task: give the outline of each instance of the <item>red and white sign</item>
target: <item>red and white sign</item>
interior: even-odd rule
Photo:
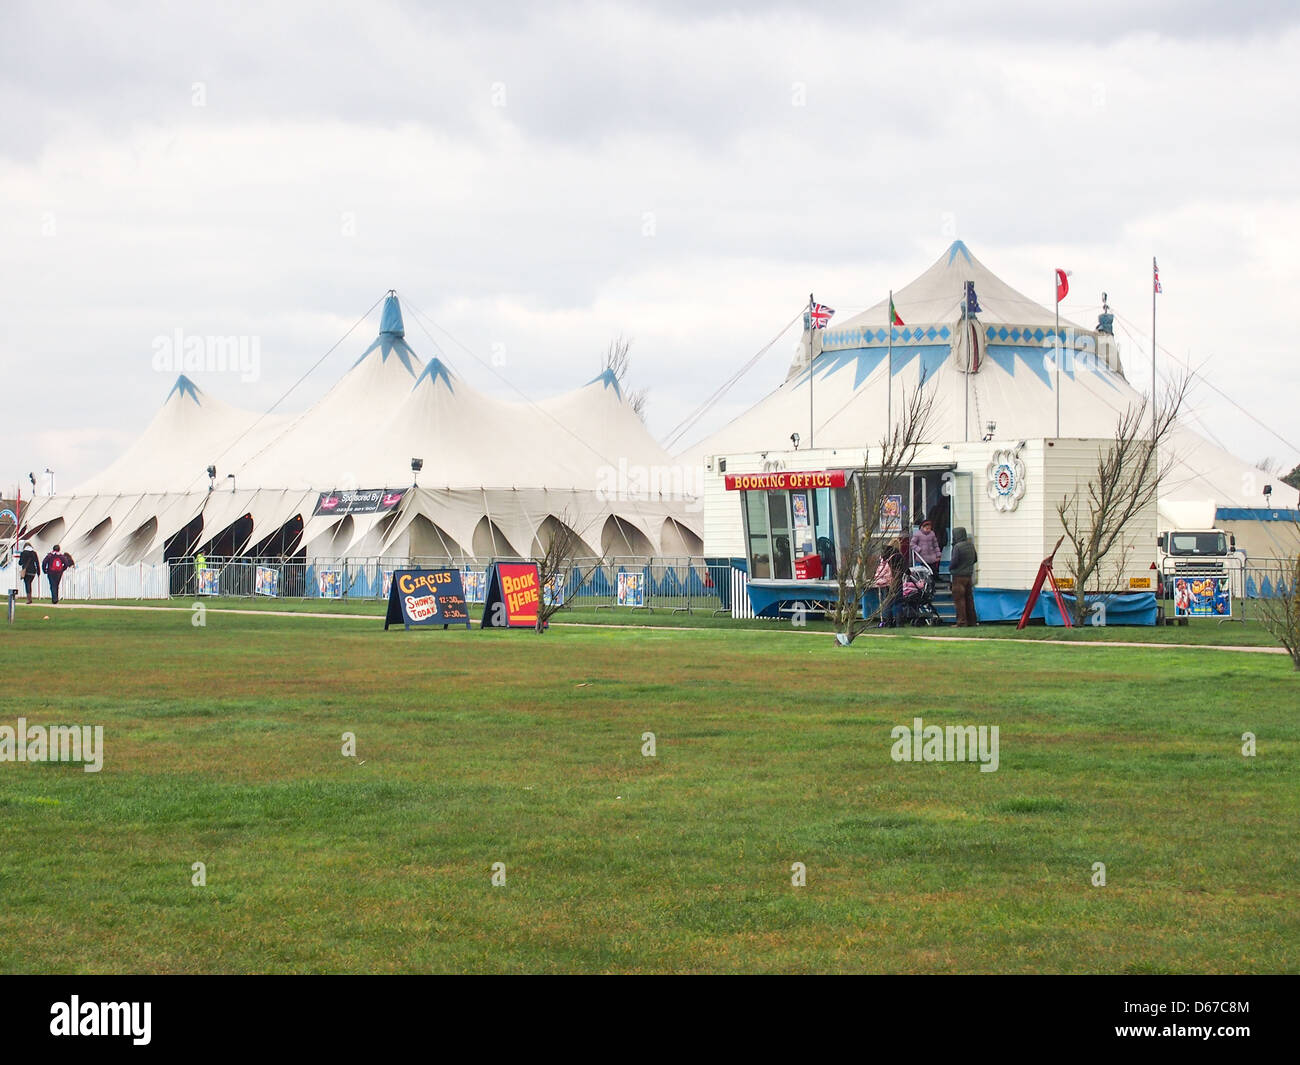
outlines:
[[[842,470],[797,472],[787,471],[764,473],[725,475],[725,490],[796,490],[822,488],[841,488],[846,486],[846,472]]]

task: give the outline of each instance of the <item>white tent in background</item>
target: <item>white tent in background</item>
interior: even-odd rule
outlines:
[[[596,554],[697,554],[701,546],[698,510],[686,491],[672,493],[673,477],[619,479],[619,470],[668,471],[674,466],[624,399],[614,375],[607,371],[575,391],[536,404],[505,402],[477,392],[437,357],[426,363],[406,343],[399,301],[391,292],[385,302],[379,336],[325,396],[300,415],[260,415],[230,407],[181,376],[146,431],[119,459],[70,494],[37,499],[23,522],[42,549],[58,541],[80,561],[154,562],[198,549],[235,554],[306,549],[308,557],[352,555],[443,558],[528,556],[542,550],[557,522],[567,522]],[[411,461],[424,461],[414,488]],[[206,470],[217,467],[212,488]]]
[[[687,450],[682,457],[701,464],[709,457],[768,451],[788,451],[792,432],[817,448],[862,448],[881,439],[891,405],[897,418],[904,393],[914,390],[924,375],[925,387],[937,391],[933,440],[943,442],[1040,438],[1105,438],[1113,436],[1118,415],[1142,397],[1126,379],[1106,316],[1094,330],[1060,319],[1064,355],[1058,379],[1051,357],[1055,336],[1055,313],[1006,285],[957,241],[919,278],[894,293],[894,307],[905,325],[890,327],[888,298],[833,328],[804,334],[804,344],[782,385],[743,414]],[[1298,491],[1274,480],[1271,499],[1261,495],[1266,476],[1191,429],[1191,413],[1173,435],[1164,458],[1172,469],[1160,492],[1161,522],[1171,528],[1191,517],[1252,527],[1257,553],[1271,553],[1275,530],[1298,505]],[[980,310],[969,318],[964,316],[967,282],[973,283]],[[814,344],[811,415],[808,346]]]

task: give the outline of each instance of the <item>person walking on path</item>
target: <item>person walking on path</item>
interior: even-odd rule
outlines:
[[[25,587],[27,604],[32,605],[32,592],[33,582],[37,580],[41,571],[40,559],[29,540],[25,544],[18,561],[19,571],[22,576]]]
[[[961,627],[974,627],[978,625],[973,599],[974,568],[978,560],[977,552],[964,527],[956,527],[953,531],[953,544],[950,562],[950,572],[952,580],[952,595],[956,612],[956,626]]]
[[[42,568],[46,575],[50,587],[52,604],[57,604],[59,600],[59,586],[65,571],[74,564],[70,555],[62,553],[60,545],[56,544],[42,562]]]

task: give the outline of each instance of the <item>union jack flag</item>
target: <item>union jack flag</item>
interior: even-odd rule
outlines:
[[[1154,292],[1158,294],[1162,292],[1162,287],[1159,275],[1158,267],[1156,259],[1153,256],[1153,280]]]
[[[811,328],[816,329],[824,329],[828,324],[835,311],[828,306],[817,303],[813,303],[810,310]]]

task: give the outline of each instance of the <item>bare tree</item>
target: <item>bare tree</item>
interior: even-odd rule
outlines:
[[[587,548],[580,534],[574,530],[569,514],[566,510],[549,527],[549,540],[543,544],[543,552],[537,559],[540,583],[539,601],[535,631],[541,633],[545,631],[551,617],[568,605],[570,588],[576,589],[586,583],[603,562],[603,556],[590,561],[590,566],[584,571],[578,562]],[[576,573],[578,578],[576,585],[570,585],[570,576]]]
[[[1273,595],[1262,597],[1258,602],[1261,625],[1281,643],[1291,657],[1295,670],[1300,671],[1300,551],[1294,556],[1284,560],[1272,589]],[[1296,520],[1295,525],[1296,540],[1300,541],[1300,520]]]
[[[611,341],[607,348],[604,359],[604,369],[612,372],[624,395],[625,400],[640,419],[644,422],[648,395],[648,388],[629,390],[625,384],[630,365],[630,349],[632,340],[624,338],[621,333],[617,338]]]
[[[1156,506],[1160,484],[1169,472],[1169,459],[1161,459],[1161,451],[1168,442],[1186,398],[1190,379],[1185,375],[1173,381],[1162,397],[1156,398],[1153,412],[1147,398],[1125,409],[1117,419],[1115,435],[1108,447],[1098,452],[1096,471],[1088,482],[1065,496],[1056,507],[1069,548],[1064,560],[1074,588],[1073,619],[1076,625],[1084,625],[1088,612],[1086,593],[1100,594],[1112,591],[1123,573],[1136,538],[1132,529],[1145,511]]]
[[[836,571],[837,598],[830,611],[838,643],[847,646],[889,608],[897,591],[892,585],[882,591],[876,610],[865,611],[862,597],[873,585],[877,567],[889,544],[902,533],[885,507],[891,496],[905,495],[905,476],[932,427],[934,390],[926,390],[924,375],[913,392],[904,395],[901,416],[881,439],[877,460],[873,462],[871,448],[850,484],[850,520],[847,540],[843,543]]]

